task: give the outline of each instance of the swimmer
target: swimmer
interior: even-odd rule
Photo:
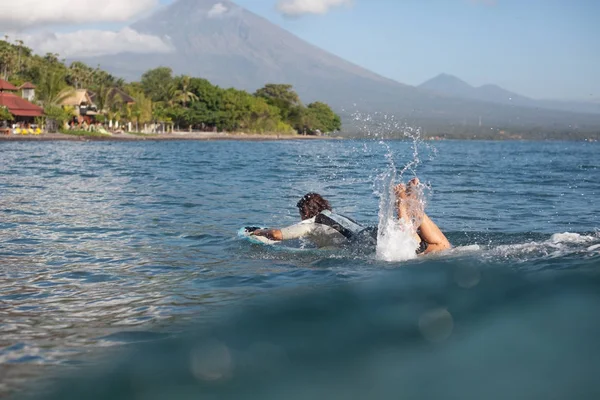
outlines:
[[[252,235],[265,237],[269,239],[278,241],[302,238],[306,238],[320,247],[340,246],[348,243],[361,236],[362,232],[366,232],[366,228],[349,218],[340,214],[333,212],[329,202],[319,194],[311,192],[303,196],[297,204],[302,222],[285,228],[277,229],[259,229],[253,230]]]
[[[307,193],[297,204],[302,222],[282,229],[266,229],[246,228],[252,235],[265,237],[269,239],[279,241],[306,238],[320,247],[340,246],[354,242],[376,244],[377,233],[376,228],[367,228],[348,217],[333,212],[329,202],[317,193]],[[414,178],[407,185],[399,184],[394,189],[396,200],[398,217],[410,225],[414,230],[415,237],[420,244],[416,254],[427,254],[442,251],[452,247],[445,236],[433,221],[426,215],[418,198],[419,178]]]

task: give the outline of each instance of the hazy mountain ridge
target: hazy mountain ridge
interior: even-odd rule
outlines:
[[[557,100],[534,99],[510,91],[493,84],[486,84],[478,87],[471,85],[457,77],[443,73],[417,86],[420,88],[435,93],[443,95],[509,105],[548,109],[554,109],[562,111],[585,113],[595,113],[600,114],[600,103],[593,102]]]
[[[176,50],[171,54],[129,54],[81,59],[92,65],[100,64],[102,68],[128,79],[137,79],[148,69],[160,66],[169,66],[178,74],[186,74],[205,78],[222,87],[235,87],[253,91],[267,83],[291,83],[305,102],[319,100],[327,102],[342,115],[346,127],[353,125],[355,129],[365,124],[361,120],[353,121],[352,114],[358,112],[369,114],[391,115],[409,124],[422,126],[430,132],[447,132],[468,126],[504,129],[508,127],[532,128],[545,127],[555,130],[582,129],[600,129],[600,116],[534,109],[507,104],[496,104],[462,95],[451,97],[428,90],[402,84],[374,73],[310,44],[267,20],[229,1],[203,0],[179,0],[131,26],[139,32],[168,38]],[[210,11],[219,2],[227,11],[210,17]],[[485,90],[495,91],[494,86]]]

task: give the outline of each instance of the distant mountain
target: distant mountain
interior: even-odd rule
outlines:
[[[291,83],[305,102],[320,100],[327,102],[342,115],[346,128],[357,129],[364,125],[363,120],[386,122],[386,116],[392,115],[408,124],[422,126],[429,132],[445,132],[460,131],[467,126],[474,126],[482,129],[492,127],[549,127],[556,131],[569,129],[573,126],[588,130],[600,126],[600,117],[588,115],[529,109],[464,98],[457,98],[402,84],[374,73],[308,43],[278,26],[230,1],[204,0],[178,0],[148,17],[133,24],[132,28],[139,32],[166,38],[173,44],[175,51],[170,54],[137,54],[127,53],[111,56],[80,59],[91,65],[97,65],[119,76],[129,79],[137,79],[148,69],[160,66],[170,66],[176,74],[185,74],[205,78],[223,87],[235,87],[253,91],[267,83]],[[368,114],[366,118],[351,118],[355,111]]]
[[[348,89],[343,93],[338,90],[352,80],[356,89],[371,87],[381,95],[395,90],[419,93],[415,88],[390,80],[344,60],[310,44],[263,18],[229,1],[203,0],[180,0],[131,26],[136,31],[168,39],[177,50],[172,54],[126,54],[88,59],[92,63],[100,63],[103,67],[129,79],[138,79],[146,69],[162,65],[171,67],[176,73],[202,77],[222,87],[234,87],[253,91],[270,82],[279,83],[292,83],[304,100],[310,101],[322,98],[322,93],[327,92],[336,102],[351,106],[362,97],[360,90],[353,91],[352,102],[348,102]],[[220,4],[219,10],[226,10],[217,15],[211,14],[216,4]]]
[[[441,74],[417,86],[420,88],[435,93],[453,97],[483,101],[500,104],[537,108],[562,110],[563,111],[586,113],[596,113],[600,114],[600,103],[596,102],[571,101],[549,100],[538,100],[526,97],[502,88],[496,85],[488,84],[477,87],[473,86],[454,76],[447,74]]]

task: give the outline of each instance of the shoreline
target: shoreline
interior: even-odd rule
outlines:
[[[74,135],[61,133],[48,133],[37,135],[0,135],[0,141],[168,141],[179,140],[212,141],[228,140],[235,141],[270,141],[293,140],[338,140],[345,139],[341,137],[293,135],[285,134],[278,135],[274,134],[255,134],[237,133],[187,132],[175,132],[177,133],[159,134],[131,134],[127,133],[99,136]]]
[[[126,142],[149,141],[283,141],[298,140],[302,141],[323,140],[345,140],[368,139],[368,137],[320,136],[277,134],[220,133],[204,132],[176,132],[165,134],[131,134],[127,133],[102,136],[92,136],[57,133],[48,133],[37,135],[8,135],[0,134],[0,141],[25,142],[74,141],[103,141]],[[510,141],[530,141],[543,142],[552,141],[597,142],[600,140],[594,137],[586,138],[508,138],[504,137],[490,138],[454,138],[450,137],[440,138],[432,138],[424,137],[422,141],[491,141],[495,142]],[[406,138],[388,138],[385,140],[406,140]]]

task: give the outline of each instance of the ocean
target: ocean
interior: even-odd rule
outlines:
[[[0,393],[22,396],[31,391],[40,398],[268,398],[574,398],[599,398],[600,338],[600,142],[387,141],[376,139],[348,140],[247,142],[243,141],[45,142],[0,142]],[[455,247],[445,254],[389,261],[372,252],[318,250],[294,241],[293,250],[252,244],[236,236],[243,225],[283,227],[300,221],[295,204],[305,192],[320,192],[336,210],[366,225],[378,225],[389,202],[389,185],[418,176],[426,185],[427,212]]]

